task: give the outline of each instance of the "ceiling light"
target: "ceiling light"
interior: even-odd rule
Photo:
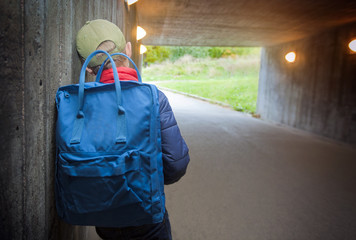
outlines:
[[[143,27],[137,26],[137,40],[140,40],[146,36],[146,31],[142,28]]]
[[[143,45],[141,43],[140,48],[140,54],[142,54],[146,52],[147,50],[147,48]]]
[[[348,44],[349,48],[351,51],[356,52],[356,39],[353,40]]]
[[[131,5],[137,2],[139,0],[126,0],[127,4],[130,5]]]
[[[295,62],[296,57],[296,53],[294,52],[290,52],[286,54],[285,57],[286,61],[290,62],[291,63]]]

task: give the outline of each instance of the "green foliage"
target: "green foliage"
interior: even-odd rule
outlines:
[[[203,47],[170,47],[171,55],[170,60],[173,61],[173,62],[186,55],[189,55],[195,58],[204,58],[208,56],[209,56],[208,51],[208,49]]]
[[[256,108],[258,81],[252,79],[246,78],[242,78],[234,80],[233,79],[223,80],[208,80],[186,81],[178,81],[164,82],[158,83],[158,86],[166,87],[169,88],[210,99],[226,103],[236,110],[249,113],[254,113],[256,110]]]
[[[170,55],[170,51],[167,47],[157,46],[147,46],[147,52],[145,55],[145,63],[150,64],[158,62],[159,63],[167,59],[169,59]]]
[[[205,58],[209,57],[212,58],[216,58],[236,56],[246,56],[255,54],[255,55],[259,53],[259,48],[234,47],[185,47],[177,46],[179,47],[165,46],[147,46],[147,52],[145,55],[144,61],[145,65],[149,65],[153,63],[160,63],[167,60],[174,62],[186,55],[189,55],[195,58]]]
[[[202,58],[196,58],[189,55],[184,55],[174,62],[169,61],[165,61],[159,64],[153,64],[143,69],[143,75],[144,81],[155,81],[156,85],[165,87],[219,101],[229,104],[230,106],[239,111],[254,113],[256,110],[260,58],[259,49],[245,50],[239,50],[241,55],[236,54],[234,51],[228,52],[220,51],[222,48],[216,48],[213,53],[217,56],[221,54],[227,57],[215,58],[209,56]]]
[[[209,55],[212,58],[218,58],[222,57],[224,53],[227,50],[221,47],[213,47],[208,49]]]

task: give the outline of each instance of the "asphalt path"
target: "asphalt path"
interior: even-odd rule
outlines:
[[[169,99],[182,133],[190,149],[191,160],[186,175],[177,183],[165,187],[167,201],[166,205],[170,216],[174,240],[228,240],[237,239],[248,240],[252,239],[261,240],[283,240],[356,239],[356,148],[348,145],[339,143],[301,131],[265,122],[223,107],[169,92],[165,92]]]
[[[173,109],[182,134],[190,149],[191,160],[186,175],[178,182],[172,185],[165,186],[166,204],[170,216],[173,240],[295,240],[354,240],[356,235],[356,148],[348,145],[336,142],[301,131],[269,123],[223,107],[185,96],[165,91]],[[87,239],[94,240],[99,239],[94,229],[90,227]]]

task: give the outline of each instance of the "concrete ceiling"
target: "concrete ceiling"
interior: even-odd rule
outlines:
[[[137,4],[138,20],[140,25],[147,31],[147,36],[141,41],[147,45],[180,45],[203,46],[268,46],[299,39],[333,27],[356,21],[356,0],[140,0]]]

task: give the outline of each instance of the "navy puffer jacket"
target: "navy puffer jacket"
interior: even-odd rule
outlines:
[[[163,162],[164,176],[164,184],[171,184],[177,181],[185,174],[188,164],[190,160],[189,154],[189,150],[181,134],[176,121],[171,107],[167,98],[163,92],[159,91],[160,117],[161,127],[162,149]]]

